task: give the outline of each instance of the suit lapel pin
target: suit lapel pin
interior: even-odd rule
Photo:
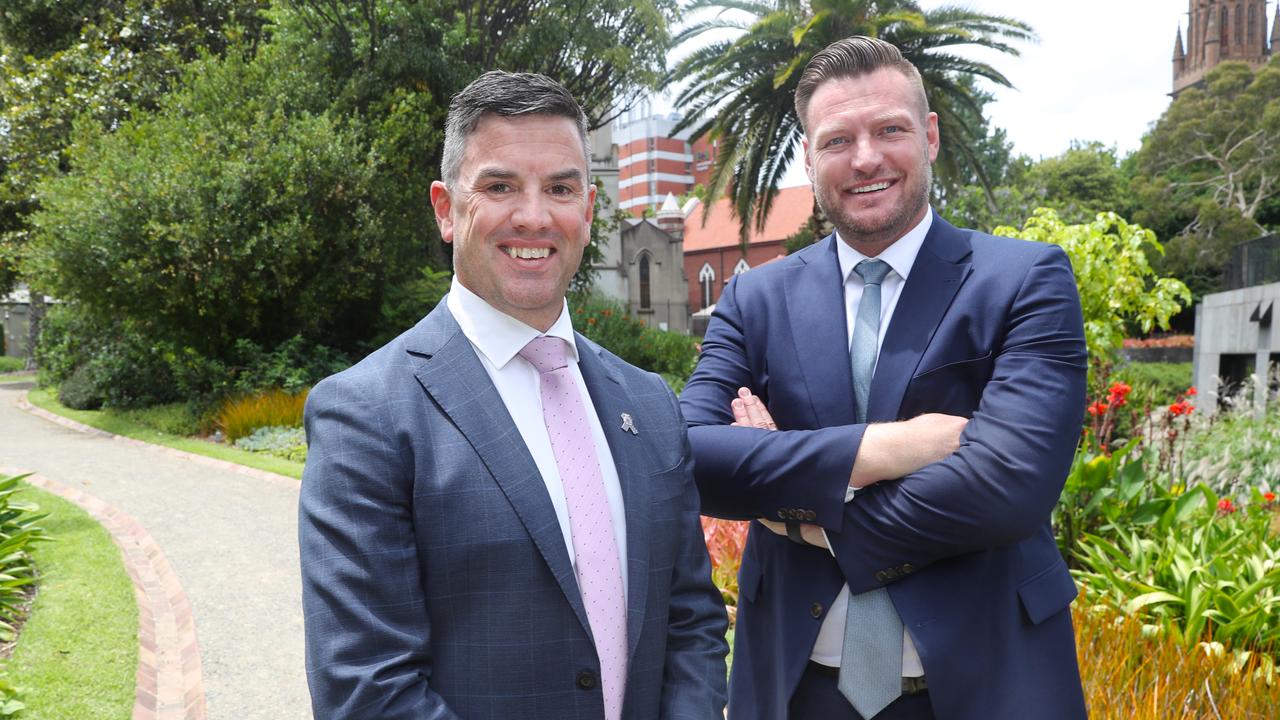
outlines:
[[[628,432],[638,436],[638,431],[630,414],[626,413],[621,413],[621,431]]]

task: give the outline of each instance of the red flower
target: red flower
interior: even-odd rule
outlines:
[[[597,323],[597,319],[595,317],[591,317],[587,319],[587,323],[590,325],[594,325]]]
[[[1168,409],[1169,413],[1174,416],[1189,415],[1194,410],[1194,406],[1183,400],[1181,400],[1169,406]]]
[[[1115,382],[1109,389],[1108,401],[1112,407],[1119,407],[1126,404],[1126,396],[1133,390],[1129,384],[1121,382]]]
[[[1187,389],[1185,395],[1190,396],[1197,396],[1197,389],[1193,386]]]
[[[606,308],[601,311],[602,316],[609,317],[613,314],[612,309]]]
[[[1224,515],[1235,513],[1237,509],[1232,501],[1228,498],[1221,498],[1217,504],[1218,513]]]
[[[1267,504],[1271,504],[1275,502],[1277,497],[1276,493],[1272,492],[1266,492],[1262,495],[1264,500]]]
[[[1108,403],[1101,401],[1097,401],[1087,407],[1087,412],[1093,416],[1097,416],[1105,414],[1109,407]]]

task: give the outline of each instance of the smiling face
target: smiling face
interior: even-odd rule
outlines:
[[[881,68],[863,75],[830,79],[818,86],[807,106],[807,132],[803,142],[806,167],[818,204],[839,231],[842,239],[867,256],[876,256],[919,222],[927,211],[932,162],[937,156],[939,141],[936,113],[925,113],[912,80],[894,68]]]
[[[451,189],[439,181],[432,184],[431,199],[443,240],[454,244],[454,268],[459,282],[495,308],[539,330],[546,331],[560,315],[567,286],[578,267],[589,238],[596,187],[588,181],[582,138],[573,120],[557,115],[534,114],[509,117],[486,115],[468,138],[457,181]]]

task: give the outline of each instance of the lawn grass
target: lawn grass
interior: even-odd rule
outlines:
[[[37,544],[31,553],[42,577],[32,611],[3,675],[21,690],[20,700],[28,707],[19,717],[47,720],[116,720],[129,717],[134,703],[138,645],[138,615],[133,586],[125,570],[121,554],[105,529],[76,505],[41,490],[27,486],[17,497],[37,504],[47,516],[40,523],[55,540]]]
[[[0,384],[24,382],[32,382],[36,380],[37,374],[34,371],[30,372],[17,372],[0,374]]]
[[[33,405],[92,427],[116,434],[188,452],[300,479],[302,474],[303,464],[262,453],[254,453],[194,438],[184,437],[161,432],[141,425],[126,414],[107,410],[83,411],[70,409],[59,403],[54,392],[44,388],[30,390],[28,397]]]

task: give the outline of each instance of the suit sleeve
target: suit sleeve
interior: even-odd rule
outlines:
[[[710,562],[701,527],[698,492],[693,479],[691,450],[686,439],[683,443],[679,472],[684,478],[685,491],[676,510],[679,514],[680,550],[672,571],[668,628],[661,709],[661,720],[722,720],[726,701],[727,617],[721,595],[712,580]],[[667,390],[675,418],[683,423],[673,392]]]
[[[961,448],[949,457],[897,481],[877,483],[844,507],[843,525],[827,535],[852,592],[861,592],[884,584],[876,576],[881,569],[911,567],[907,573],[949,556],[1004,545],[1027,538],[1044,527],[1061,492],[1078,441],[1084,405],[1087,363],[1078,293],[1067,256],[1057,245],[1045,245],[1032,263],[1009,307],[1002,341],[994,350],[993,373],[981,392],[979,404],[961,438]]]
[[[763,363],[759,358],[767,339],[747,336],[746,315],[738,300],[739,278],[732,279],[723,291],[704,339],[698,364],[681,396],[681,406],[689,425],[689,437],[695,459],[695,473],[704,514],[730,519],[791,519],[778,514],[789,508],[810,508],[816,515],[808,520],[827,529],[839,529],[843,524],[842,511],[846,489],[866,425],[835,426],[813,430],[766,431],[754,428],[730,427],[733,418],[730,404],[741,386],[759,392],[766,383],[756,374]]]
[[[377,391],[340,376],[319,383],[309,395],[305,414],[309,449],[300,495],[299,531],[305,625],[307,673],[315,718],[451,720],[457,717],[429,686],[432,664],[429,646],[431,627],[426,610],[413,529],[411,463],[401,456],[389,434],[389,414]]]

